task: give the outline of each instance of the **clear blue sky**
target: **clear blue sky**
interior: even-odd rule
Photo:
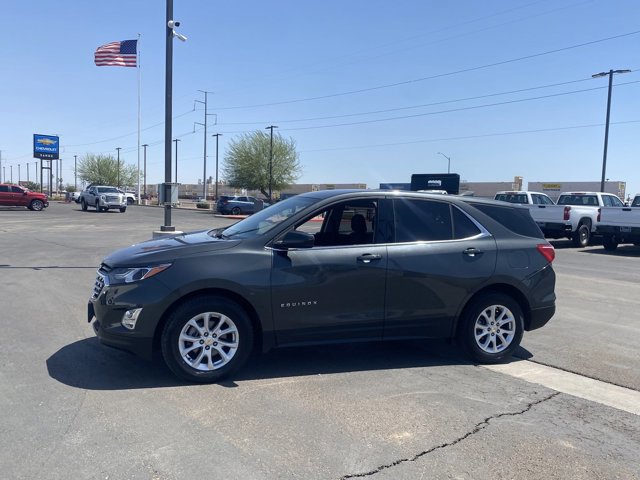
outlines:
[[[222,163],[228,141],[243,132],[278,124],[277,132],[296,141],[303,170],[299,183],[365,183],[374,188],[381,182],[408,182],[412,173],[445,172],[448,162],[438,151],[450,156],[452,170],[468,181],[511,181],[516,174],[528,181],[600,181],[607,94],[607,78],[591,79],[592,74],[611,69],[633,69],[632,73],[614,77],[607,178],[626,181],[630,194],[640,191],[639,145],[640,139],[640,35],[640,3],[636,0],[487,0],[433,1],[327,0],[323,2],[174,0],[174,13],[188,42],[174,41],[174,136],[179,136],[179,182],[196,183],[203,175],[203,132],[194,130],[194,122],[204,122],[200,104],[194,112],[194,100],[204,100],[199,90],[210,90],[210,134],[220,133],[220,159]],[[7,2],[3,8],[2,75],[0,83],[0,150],[8,178],[10,164],[17,182],[17,165],[22,164],[22,180],[26,179],[26,162],[32,165],[32,133],[59,134],[61,139],[64,182],[73,184],[73,154],[96,153],[116,154],[116,147],[122,147],[121,158],[131,165],[137,163],[137,72],[134,68],[95,67],[92,54],[100,44],[142,36],[142,143],[148,143],[148,183],[164,181],[164,116],[165,2],[120,0],[105,2],[31,0],[27,2]],[[208,175],[213,174],[215,139],[208,137]]]

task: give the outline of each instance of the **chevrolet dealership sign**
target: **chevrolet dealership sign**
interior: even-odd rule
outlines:
[[[59,159],[59,137],[57,136],[34,134],[34,143],[33,158],[48,159]]]

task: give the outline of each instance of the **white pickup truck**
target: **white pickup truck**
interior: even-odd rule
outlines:
[[[546,194],[536,192],[518,191],[516,192],[497,192],[495,199],[528,206],[531,215],[547,238],[570,238],[576,247],[586,247],[589,243],[591,236],[596,233],[596,229],[599,219],[599,211],[602,206],[623,206],[622,202],[616,195],[598,192],[562,192],[556,205]]]
[[[600,221],[597,227],[597,233],[603,237],[603,245],[606,250],[615,250],[620,243],[632,243],[636,245],[640,245],[640,194],[637,194],[629,207],[616,207],[602,208],[601,211]]]

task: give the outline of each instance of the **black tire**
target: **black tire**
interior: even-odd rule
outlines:
[[[605,250],[610,251],[615,251],[617,248],[619,243],[615,237],[613,236],[607,235],[603,237],[603,246]]]
[[[499,293],[489,293],[472,300],[463,313],[458,331],[458,337],[470,358],[475,362],[488,364],[501,362],[510,357],[521,342],[524,329],[524,317],[520,305],[510,296]],[[498,320],[505,322],[498,325]],[[511,332],[510,336],[507,332]]]
[[[126,207],[122,207],[120,209],[119,207],[119,211],[122,213],[125,213],[127,208]]]
[[[30,203],[29,208],[34,211],[42,211],[44,208],[44,202],[40,201],[42,200],[35,199]]]
[[[126,199],[128,205],[132,205],[134,202],[134,200],[132,198],[128,197],[127,200]]]
[[[206,383],[216,382],[236,371],[246,362],[253,348],[253,329],[247,313],[236,303],[226,298],[218,296],[203,296],[191,299],[182,304],[170,315],[161,335],[161,347],[164,360],[171,371],[179,378],[193,382]],[[180,339],[183,329],[185,334],[197,339],[198,343]],[[204,328],[204,317],[207,313],[211,315],[206,332]],[[213,337],[220,328],[231,332],[217,337]],[[232,355],[228,360],[224,359],[221,352]],[[223,346],[218,345],[216,338],[225,342]],[[236,345],[235,350],[229,345]],[[198,323],[198,329],[193,325]],[[198,367],[193,365],[197,362]]]
[[[83,198],[81,201],[81,207],[82,211],[87,211],[88,207],[85,200]]]
[[[232,214],[234,215],[238,215],[242,213],[240,207],[233,207],[231,211]]]
[[[572,242],[575,247],[581,247],[583,248],[588,246],[590,241],[591,233],[589,226],[585,224],[581,224],[576,231],[572,234]]]
[[[100,206],[99,202],[97,201],[96,200],[95,206],[96,212],[102,212],[103,210]]]

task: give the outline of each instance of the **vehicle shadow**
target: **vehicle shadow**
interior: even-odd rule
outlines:
[[[603,248],[597,249],[590,249],[584,250],[580,253],[586,253],[600,255],[610,256],[631,257],[635,257],[640,258],[640,247],[630,244],[625,245],[619,245],[616,250],[607,250]]]
[[[363,343],[325,346],[314,346],[278,349],[266,354],[255,353],[244,367],[230,378],[218,383],[221,387],[238,388],[238,382],[267,379],[364,371],[423,368],[452,365],[473,365],[456,346],[441,340],[412,340],[408,341]],[[45,361],[50,377],[64,384],[78,388],[92,390],[120,390],[197,385],[178,380],[159,359],[153,362],[149,362],[127,353],[104,346],[95,338],[89,338],[64,346]],[[519,361],[532,357],[530,353],[521,347],[511,361]]]

